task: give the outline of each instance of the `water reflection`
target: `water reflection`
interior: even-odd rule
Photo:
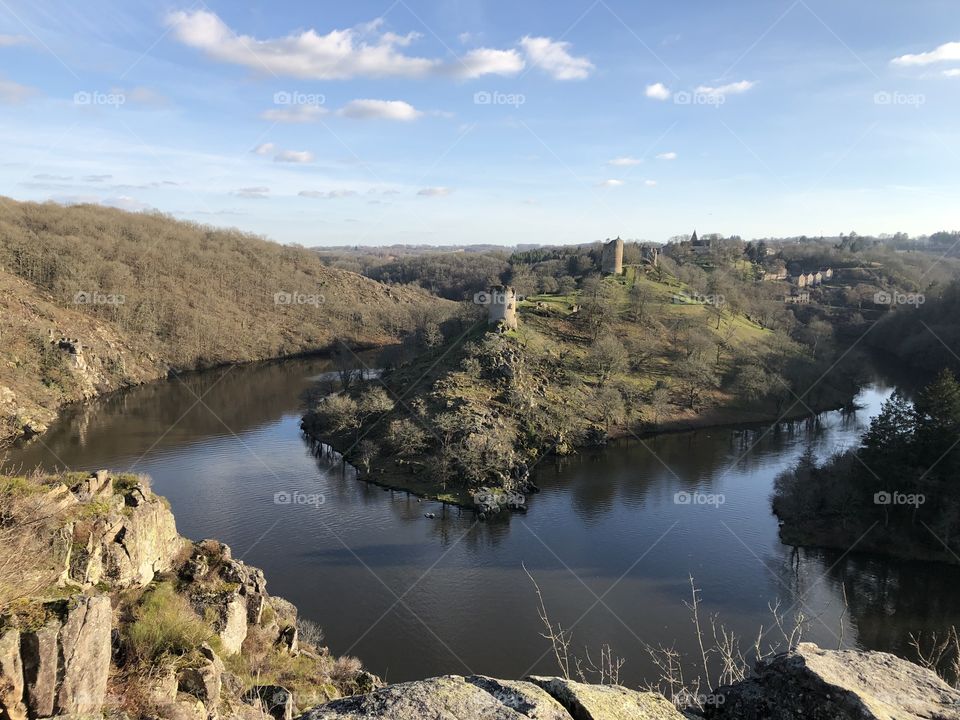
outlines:
[[[908,633],[960,624],[959,569],[784,547],[768,504],[773,478],[809,445],[821,456],[854,442],[889,390],[878,384],[861,396],[862,410],[768,428],[711,430],[618,443],[602,451],[540,463],[534,475],[543,492],[529,498],[529,512],[481,523],[471,514],[361,482],[335,457],[317,456],[299,434],[300,394],[338,371],[330,360],[314,358],[213,371],[138,389],[71,409],[42,441],[14,451],[7,462],[25,466],[132,469],[152,475],[156,489],[170,499],[181,532],[190,537],[217,537],[232,545],[237,556],[265,569],[272,591],[294,601],[305,615],[322,624],[333,652],[359,655],[371,669],[394,681],[449,672],[477,672],[510,677],[533,671],[553,672],[540,631],[533,590],[520,563],[536,576],[554,619],[574,629],[576,651],[608,642],[628,661],[622,677],[633,685],[655,676],[641,643],[674,645],[691,657],[697,652],[686,608],[691,573],[702,590],[705,612],[716,613],[749,644],[760,626],[771,628],[769,604],[780,599],[784,610],[796,608],[812,619],[805,638],[836,647],[846,587],[845,643],[909,654]],[[273,504],[274,492],[322,493],[326,502],[320,508]],[[722,494],[722,505],[676,504],[677,492]],[[371,355],[364,363],[377,368],[381,360]]]

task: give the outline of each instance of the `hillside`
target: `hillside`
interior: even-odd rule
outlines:
[[[835,361],[828,336],[805,346],[728,308],[721,298],[700,296],[674,277],[632,266],[624,276],[586,280],[583,290],[563,295],[537,295],[518,302],[519,328],[505,333],[489,332],[483,313],[462,342],[441,347],[381,377],[389,392],[376,381],[318,401],[303,420],[307,432],[343,453],[375,481],[462,504],[473,505],[484,488],[526,492],[528,470],[546,455],[563,455],[619,437],[686,428],[767,421],[847,404],[856,388],[860,365],[849,356],[828,374],[824,371]]]
[[[444,318],[451,306],[419,290],[386,286],[357,274],[324,266],[314,253],[234,231],[213,229],[155,214],[132,213],[91,205],[65,207],[0,199],[0,442],[22,432],[41,432],[62,404],[180,371],[320,350],[343,342],[354,347],[393,343],[432,318]]]

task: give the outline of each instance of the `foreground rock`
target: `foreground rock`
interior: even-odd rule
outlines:
[[[811,643],[801,643],[797,649],[758,664],[756,677],[716,691],[716,695],[724,698],[723,704],[708,708],[706,716],[715,720],[960,720],[960,692],[950,687],[932,672],[889,654],[874,652],[824,650]]]
[[[300,720],[372,719],[391,720],[518,720],[525,718],[540,720],[683,720],[682,716],[668,700],[659,694],[633,691],[619,686],[600,686],[583,684],[556,678],[531,677],[529,682],[497,680],[482,676],[444,676],[426,680],[397,684],[372,693],[338,700],[316,708],[302,716]]]
[[[165,500],[153,494],[145,477],[98,472],[26,478],[0,476],[0,515],[7,528],[23,528],[21,536],[8,531],[0,541],[0,567],[14,567],[28,575],[34,565],[38,572],[22,592],[5,584],[0,622],[0,720],[38,720],[42,718],[156,718],[160,720],[286,720],[320,702],[378,688],[381,681],[363,670],[359,661],[332,657],[327,649],[299,639],[297,609],[284,599],[269,595],[262,571],[233,558],[229,546],[213,540],[191,542],[178,535],[174,518]],[[282,678],[283,686],[269,684]]]
[[[633,691],[618,685],[591,685],[558,678],[549,678],[532,676],[530,681],[542,688],[561,703],[575,720],[678,720],[683,717],[672,703],[659,693]]]

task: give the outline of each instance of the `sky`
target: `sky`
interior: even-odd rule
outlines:
[[[913,235],[960,228],[960,6],[958,0],[799,0],[711,1],[561,0],[204,1],[0,0],[0,194],[20,200],[99,203],[131,210],[156,210],[199,223],[235,227],[285,243],[317,245],[584,243],[613,236],[658,241],[694,230],[759,237],[907,232]]]

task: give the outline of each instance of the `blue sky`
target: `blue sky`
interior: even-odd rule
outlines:
[[[242,228],[284,242],[322,244],[586,242],[614,235],[658,241],[693,229],[752,237],[905,231],[914,234],[960,228],[960,5],[954,0],[828,2],[824,0],[659,3],[616,0],[305,2],[47,2],[0,0],[0,193],[19,199],[98,202],[130,209],[152,208],[198,222]]]

